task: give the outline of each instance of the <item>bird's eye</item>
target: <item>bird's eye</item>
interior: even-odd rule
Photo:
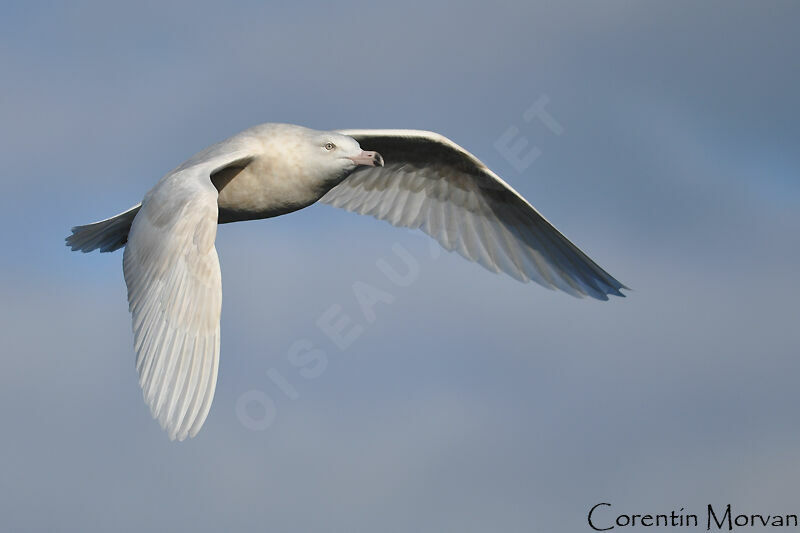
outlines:
[[[329,151],[333,150],[336,147],[334,143],[330,142],[327,142],[324,146],[325,149]]]

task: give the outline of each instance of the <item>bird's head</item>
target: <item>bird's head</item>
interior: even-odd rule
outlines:
[[[364,151],[356,140],[351,137],[335,132],[310,132],[306,149],[306,155],[309,169],[317,169],[317,178],[332,186],[337,184],[360,166],[383,166],[383,158],[379,153],[372,151]]]
[[[268,125],[267,135],[263,137],[266,142],[264,152],[271,155],[273,163],[280,168],[279,173],[291,176],[296,180],[302,180],[322,193],[335,186],[360,166],[383,166],[383,157],[376,152],[363,150],[354,138],[332,131],[321,131],[293,125],[279,124]]]

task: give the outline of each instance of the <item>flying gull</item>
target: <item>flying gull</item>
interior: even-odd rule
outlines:
[[[139,382],[153,416],[174,441],[195,436],[207,417],[215,391],[220,347],[221,277],[215,242],[217,224],[273,217],[299,210],[318,201],[384,220],[396,226],[421,229],[446,248],[493,271],[583,297],[605,300],[627,288],[595,263],[534,209],[526,200],[470,153],[440,134],[414,130],[359,130],[319,131],[289,124],[263,124],[246,130],[204,150],[164,176],[135,207],[105,220],[73,228],[66,242],[73,250],[110,252],[124,247],[123,268],[132,320]]]

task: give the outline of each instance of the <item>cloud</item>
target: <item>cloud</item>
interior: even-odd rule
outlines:
[[[467,4],[457,11],[443,4],[361,5],[357,3],[273,6],[259,3],[156,3],[121,6],[91,2],[44,8],[9,9],[0,24],[4,93],[0,103],[4,193],[0,198],[0,289],[4,368],[0,376],[1,454],[5,482],[0,485],[0,512],[8,529],[23,530],[272,529],[283,531],[577,531],[591,505],[608,497],[619,510],[659,511],[728,501],[752,512],[791,511],[787,495],[797,493],[796,350],[797,211],[796,72],[790,69],[796,7],[669,8],[628,4]],[[218,242],[223,271],[222,363],[216,401],[199,437],[179,445],[169,442],[147,412],[136,381],[120,254],[74,255],[61,244],[69,226],[105,217],[132,205],[165,172],[202,147],[255,122],[293,121],[317,127],[413,127],[439,130],[475,152],[605,267],[634,289],[627,299],[603,303],[580,300],[492,275],[450,253],[432,257],[426,238],[325,206],[266,221],[220,227]],[[260,390],[276,404],[275,423],[263,433],[247,430],[236,417],[236,401],[247,390]],[[512,125],[543,153],[527,171],[518,174],[492,144]],[[318,316],[337,304],[364,332],[343,351],[317,325]],[[394,285],[377,266],[378,258],[394,261],[395,242],[419,260],[419,278],[407,288]],[[309,380],[286,358],[290,345],[305,338],[328,357],[324,372]],[[543,93],[565,132],[557,136],[520,116]],[[376,305],[371,323],[352,292],[355,281],[389,292],[393,301]],[[277,371],[298,393],[292,400],[267,375]]]

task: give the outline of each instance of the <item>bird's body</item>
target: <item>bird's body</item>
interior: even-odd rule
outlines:
[[[202,152],[194,157],[201,161],[210,155],[237,152],[249,154],[251,158],[246,165],[230,165],[211,179],[219,192],[218,203],[221,223],[268,218],[289,213],[313,204],[346,176],[345,172],[322,176],[317,170],[307,164],[307,159],[303,157],[306,139],[322,133],[297,126],[284,124],[262,124],[248,129]],[[325,140],[339,137],[331,133],[321,135]]]
[[[74,250],[112,251],[125,246],[123,266],[132,316],[137,366],[145,400],[173,440],[196,435],[208,414],[215,389],[219,352],[219,322],[222,292],[219,264],[214,244],[217,224],[277,216],[301,209],[319,201],[389,221],[392,225],[422,229],[445,247],[496,272],[503,272],[524,282],[529,280],[579,296],[607,299],[609,294],[622,296],[622,285],[565,238],[525,200],[470,153],[436,133],[411,130],[348,130],[324,132],[286,124],[266,124],[253,127],[202,151],[163,177],[145,196],[142,203],[110,219],[75,228],[66,243]]]

